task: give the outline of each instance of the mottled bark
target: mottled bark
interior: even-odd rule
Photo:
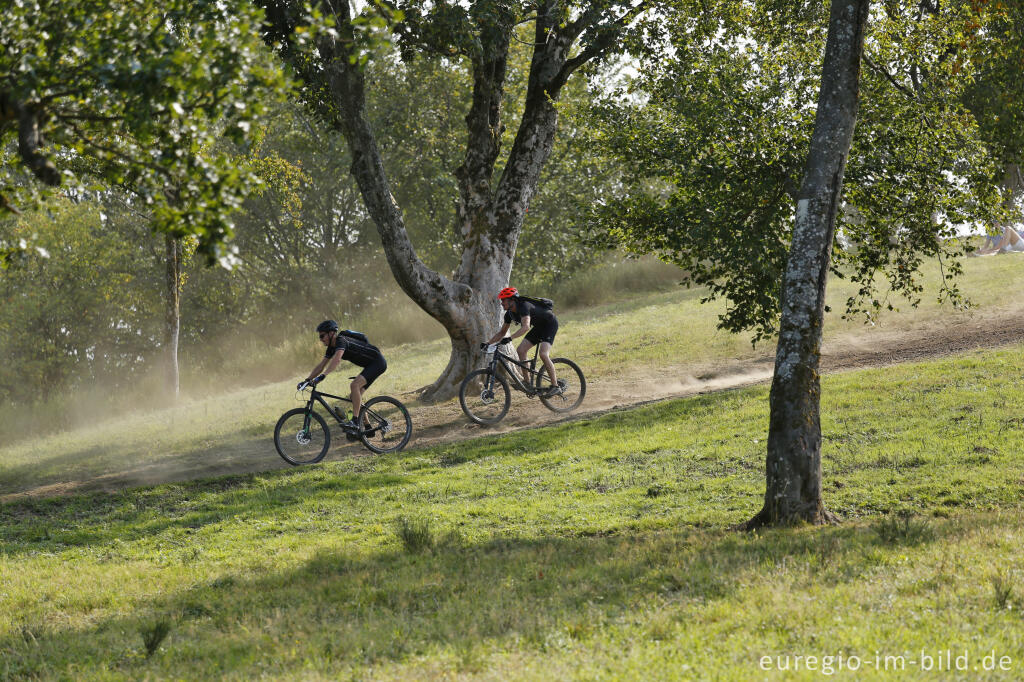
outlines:
[[[858,106],[859,71],[870,0],[833,0],[815,123],[806,170],[798,198],[791,250],[782,288],[780,332],[770,399],[770,419],[766,461],[766,488],[764,506],[744,527],[753,528],[802,522],[821,524],[835,521],[835,516],[825,509],[822,494],[819,364],[827,278],[845,167],[853,135]]]
[[[181,240],[168,235],[165,239],[165,317],[164,321],[165,389],[168,402],[176,402],[180,389],[178,355],[180,324],[180,308],[181,274],[183,250]]]
[[[509,48],[517,18],[495,16],[492,24],[478,34],[472,54],[473,98],[468,116],[465,158],[456,173],[460,196],[455,216],[463,243],[460,264],[451,279],[436,273],[419,259],[409,239],[400,207],[395,202],[377,145],[365,113],[365,82],[362,69],[349,58],[354,42],[349,3],[323,4],[320,9],[335,16],[338,36],[318,39],[316,52],[322,64],[311,68],[288,44],[301,12],[289,0],[265,0],[267,40],[309,81],[325,80],[331,103],[328,121],[343,134],[353,154],[352,172],[369,213],[375,223],[392,273],[404,292],[448,331],[452,347],[449,363],[439,379],[424,389],[421,397],[428,402],[453,398],[463,377],[480,359],[479,343],[495,333],[501,318],[495,295],[508,281],[525,214],[553,145],[557,122],[554,103],[569,76],[584,63],[601,55],[615,42],[618,29],[642,7],[628,8],[617,20],[607,19],[607,7],[595,7],[568,23],[563,20],[563,5],[555,0],[544,0],[536,7],[535,42],[524,114],[498,183],[493,178],[504,126],[501,109]],[[594,34],[584,49],[570,59],[571,49],[585,32]]]

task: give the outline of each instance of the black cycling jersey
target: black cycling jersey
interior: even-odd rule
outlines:
[[[559,327],[557,319],[552,311],[526,301],[517,300],[511,308],[505,312],[504,322],[522,324],[522,318],[529,317],[531,329],[525,336],[525,340],[534,345],[542,342],[553,343]]]
[[[505,313],[503,322],[521,324],[524,317],[530,317],[531,321],[531,327],[538,326],[545,326],[553,322],[557,324],[556,319],[552,311],[530,303],[526,301],[517,300]]]
[[[338,334],[335,337],[335,345],[326,347],[325,358],[331,358],[339,349],[344,352],[343,359],[347,360],[360,367],[366,367],[383,356],[379,349],[371,344],[363,342]]]

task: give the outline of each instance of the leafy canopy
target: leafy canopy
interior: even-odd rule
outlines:
[[[690,2],[677,0],[663,35],[633,47],[643,60],[638,78],[595,107],[599,141],[618,157],[629,160],[628,190],[593,213],[594,241],[622,245],[635,252],[654,253],[684,269],[688,282],[709,287],[711,299],[723,295],[731,304],[719,322],[730,331],[754,329],[754,341],[772,335],[777,327],[781,281],[789,253],[794,208],[814,121],[827,15],[822,3],[787,0]],[[954,279],[966,246],[956,238],[958,223],[993,219],[999,198],[994,179],[998,161],[980,135],[978,123],[964,104],[964,91],[978,76],[976,55],[990,47],[985,40],[961,41],[963,27],[992,19],[990,13],[977,13],[969,3],[945,4],[942,12],[923,12],[918,2],[888,2],[872,15],[861,78],[861,108],[846,174],[833,272],[859,282],[859,293],[847,301],[847,312],[871,315],[889,303],[888,292],[900,292],[916,304],[922,288],[915,275],[924,257],[937,257],[946,263],[944,296],[960,302]]]
[[[255,178],[218,142],[224,137],[244,146],[255,118],[284,85],[284,79],[259,39],[260,13],[247,4],[208,0],[129,0],[113,3],[102,0],[20,0],[6,5],[0,28],[0,198],[6,211],[19,211],[59,185],[72,194],[93,178],[99,187],[124,186],[139,194],[151,211],[156,228],[178,236],[195,235],[206,258],[214,259],[231,230],[229,215],[251,188]]]

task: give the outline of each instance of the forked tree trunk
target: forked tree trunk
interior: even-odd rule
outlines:
[[[524,114],[500,178],[495,183],[494,172],[503,134],[502,105],[510,41],[519,19],[508,7],[497,3],[472,41],[473,102],[466,118],[468,136],[463,163],[456,172],[460,196],[456,217],[463,241],[461,263],[451,279],[431,270],[418,258],[408,236],[401,210],[393,197],[377,144],[365,114],[365,78],[354,57],[355,37],[349,3],[318,3],[322,11],[335,17],[338,35],[320,37],[315,48],[319,62],[310,62],[291,42],[302,14],[295,0],[262,0],[266,11],[265,36],[309,83],[325,82],[331,105],[325,108],[326,119],[345,136],[353,157],[351,171],[380,236],[390,268],[403,291],[447,330],[452,343],[448,367],[434,383],[424,388],[421,397],[429,403],[454,397],[461,381],[482,357],[478,345],[497,331],[501,314],[495,295],[508,281],[525,214],[553,145],[557,121],[555,102],[567,80],[577,68],[608,51],[615,43],[618,31],[644,5],[628,6],[618,18],[609,19],[610,8],[598,2],[571,21],[560,0],[541,0],[535,7],[534,52],[529,73]],[[570,57],[576,43],[586,44]]]
[[[180,239],[167,235],[165,239],[165,294],[164,349],[165,387],[167,399],[170,403],[176,402],[179,395],[180,382],[179,377],[178,351],[180,328],[180,308],[181,274],[183,249]]]
[[[819,361],[827,280],[843,178],[857,115],[860,64],[870,0],[832,0],[831,12],[816,119],[804,178],[798,197],[792,245],[782,288],[780,332],[770,399],[770,419],[766,461],[766,489],[763,509],[743,525],[746,529],[803,522],[821,524],[834,522],[837,518],[825,509],[822,497]]]

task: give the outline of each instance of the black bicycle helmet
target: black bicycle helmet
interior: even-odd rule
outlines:
[[[316,329],[317,333],[336,332],[339,328],[338,324],[333,320],[325,320],[318,325]]]

